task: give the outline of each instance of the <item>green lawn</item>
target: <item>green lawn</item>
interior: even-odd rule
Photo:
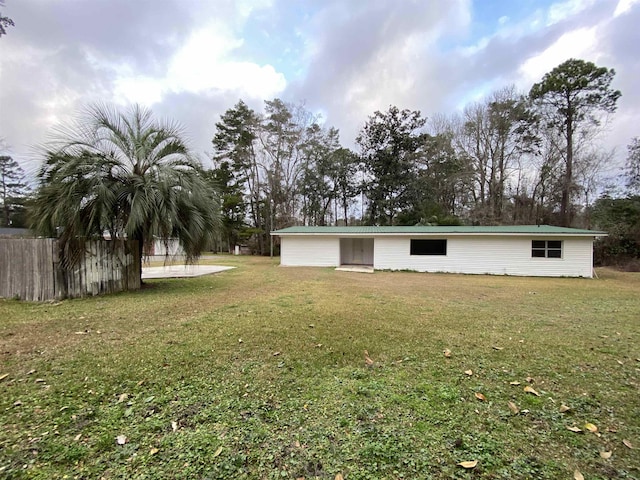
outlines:
[[[0,377],[0,474],[0,478],[181,478],[188,479],[297,478],[350,479],[401,478],[573,478],[576,469],[587,479],[640,478],[640,274],[599,271],[600,279],[560,279],[379,272],[369,275],[321,268],[278,268],[276,259],[224,257],[210,262],[238,266],[237,270],[200,278],[150,281],[142,292],[42,304],[0,300]],[[477,461],[475,469],[465,470],[458,462]],[[373,367],[365,364],[364,349],[374,361]],[[525,385],[540,395],[524,392]],[[590,433],[588,422],[599,430]]]

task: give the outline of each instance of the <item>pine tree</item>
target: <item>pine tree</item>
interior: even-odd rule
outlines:
[[[5,155],[0,155],[0,198],[2,205],[2,225],[7,227],[12,225],[12,218],[13,214],[22,209],[27,192],[27,187],[24,180],[24,172],[20,166],[11,156]]]

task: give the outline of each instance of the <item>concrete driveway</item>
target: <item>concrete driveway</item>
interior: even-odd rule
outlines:
[[[166,265],[168,266],[154,267],[142,267],[142,279],[171,278],[193,277],[216,273],[235,268],[235,267],[211,265]]]

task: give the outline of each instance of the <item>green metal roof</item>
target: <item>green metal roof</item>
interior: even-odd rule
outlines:
[[[543,225],[515,225],[513,226],[346,226],[323,227],[319,226],[294,226],[271,232],[272,235],[284,236],[289,235],[390,235],[415,234],[466,234],[471,235],[475,234],[488,235],[552,235],[605,236],[607,232]]]

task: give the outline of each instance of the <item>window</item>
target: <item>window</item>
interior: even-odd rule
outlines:
[[[540,240],[532,240],[532,258],[562,258],[562,241]]]
[[[441,239],[433,240],[431,239],[411,239],[410,244],[410,255],[447,255],[447,239]]]

